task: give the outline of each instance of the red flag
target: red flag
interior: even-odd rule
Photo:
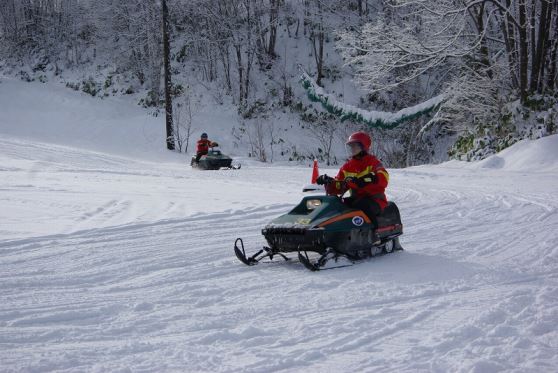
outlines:
[[[316,184],[317,179],[319,175],[318,164],[317,160],[315,159],[314,158],[313,167],[311,182],[312,184]]]

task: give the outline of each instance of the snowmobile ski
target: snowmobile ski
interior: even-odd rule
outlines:
[[[310,259],[307,251],[298,251],[298,256],[295,258],[288,257],[282,253],[278,252],[274,252],[271,248],[265,246],[250,257],[246,255],[242,238],[237,238],[234,247],[235,254],[240,261],[248,266],[252,266],[258,264],[266,264],[279,263],[273,260],[274,256],[279,256],[289,262],[296,262],[296,259],[307,269],[311,271],[321,271],[349,267],[372,258],[385,255],[392,253],[396,250],[403,250],[397,240],[391,240],[379,246],[374,246],[367,250],[362,250],[355,256],[350,256],[342,254],[331,248],[326,249],[317,259]],[[344,260],[347,264],[337,264],[340,260]],[[335,265],[329,265],[334,261]]]
[[[247,258],[245,251],[243,241],[241,238],[236,238],[234,246],[234,251],[237,258],[243,263],[249,266],[255,265],[259,263],[262,259],[269,258],[271,262],[276,254],[281,257],[286,261],[290,261],[291,259],[280,253],[274,253],[270,248],[265,246],[253,255]]]
[[[303,255],[302,251],[298,253],[298,257],[299,261],[303,264],[305,268],[309,269],[311,271],[319,271],[328,270],[346,267],[352,266],[356,263],[352,261],[348,264],[336,265],[332,267],[325,267],[328,261],[333,259],[336,263],[339,256],[335,255],[333,251],[328,251],[324,254],[317,260],[314,263],[310,260],[306,251],[305,250]]]

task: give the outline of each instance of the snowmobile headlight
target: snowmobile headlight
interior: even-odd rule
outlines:
[[[306,201],[306,206],[308,210],[313,210],[320,206],[322,203],[323,202],[319,199],[310,199]]]

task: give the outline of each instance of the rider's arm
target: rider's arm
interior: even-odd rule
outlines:
[[[389,180],[389,175],[387,171],[383,166],[381,162],[378,162],[375,166],[376,183],[379,187],[384,188],[386,188],[388,184]]]
[[[346,185],[342,182],[344,179],[344,167],[343,165],[340,169],[333,182],[330,183],[325,186],[327,194],[332,195],[338,195],[343,194],[345,193],[347,189]]]

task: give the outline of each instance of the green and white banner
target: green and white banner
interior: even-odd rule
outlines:
[[[340,117],[342,122],[348,119],[366,124],[372,127],[377,127],[387,129],[391,129],[396,127],[407,120],[411,120],[431,112],[440,106],[444,99],[444,95],[439,95],[424,102],[408,108],[405,108],[394,113],[377,111],[368,111],[337,101],[333,95],[326,93],[322,87],[318,86],[312,78],[303,70],[301,78],[301,82],[307,93],[309,99],[314,102],[319,102],[325,110]]]

